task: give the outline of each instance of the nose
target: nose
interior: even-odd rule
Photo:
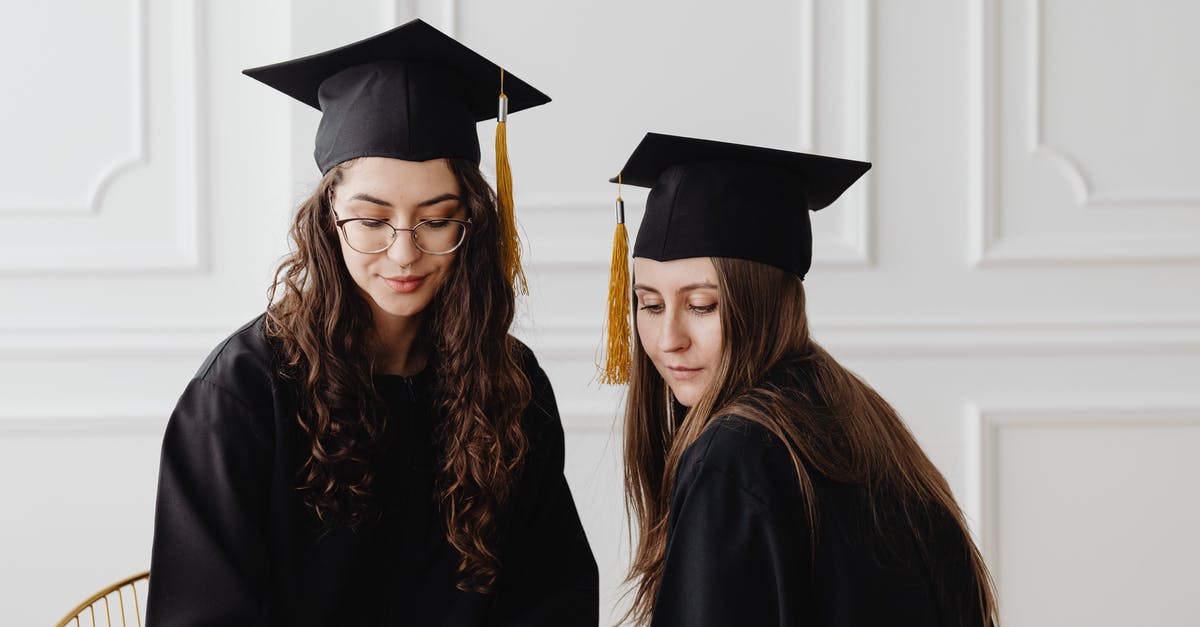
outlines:
[[[690,338],[687,332],[686,326],[682,321],[678,320],[676,315],[663,315],[657,344],[660,351],[665,353],[676,352],[687,349],[690,345]]]
[[[416,247],[415,243],[410,231],[397,231],[395,240],[386,252],[389,258],[401,266],[410,266],[423,255],[422,251]]]

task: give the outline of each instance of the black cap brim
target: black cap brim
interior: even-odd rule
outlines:
[[[609,180],[613,183],[650,188],[657,184],[662,173],[672,166],[715,161],[734,161],[769,165],[795,173],[806,182],[808,209],[814,211],[824,208],[836,200],[841,194],[870,169],[871,163],[832,157],[738,144],[653,133],[647,133],[629,158],[618,177]]]
[[[423,21],[417,19],[375,36],[331,50],[292,60],[244,70],[243,73],[317,109],[321,108],[318,99],[318,89],[323,81],[349,67],[382,60],[392,60],[428,63],[451,69],[460,75],[469,108],[477,122],[497,117],[497,97],[500,92],[500,77],[501,67]],[[512,74],[505,71],[503,89],[508,98],[508,112],[514,112],[551,102],[548,96]]]

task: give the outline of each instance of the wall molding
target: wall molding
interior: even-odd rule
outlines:
[[[1001,223],[1001,153],[1003,141],[1001,110],[1001,56],[1000,3],[996,0],[970,0],[967,6],[968,52],[967,157],[968,262],[975,267],[1025,265],[1057,265],[1200,262],[1200,234],[1141,235],[1122,233],[1081,236],[1067,234],[1005,235]],[[1042,139],[1042,39],[1041,0],[1025,0],[1028,45],[1025,75],[1027,128],[1024,140],[1030,156],[1043,155],[1066,175],[1077,201],[1086,206],[1125,207],[1132,205],[1161,206],[1191,205],[1187,197],[1144,195],[1128,197],[1095,194],[1083,170],[1060,149],[1048,145]]]
[[[1052,356],[1200,353],[1200,319],[1163,319],[1154,320],[1102,321],[957,321],[917,320],[900,322],[872,320],[825,322],[815,320],[810,323],[814,339],[840,357],[925,359],[985,356]],[[546,320],[536,330],[518,325],[513,332],[564,358],[591,358],[599,343],[601,323],[597,320]]]
[[[811,322],[814,338],[841,356],[929,358],[940,357],[1016,355],[1189,354],[1200,352],[1200,318],[1165,318],[1090,320],[919,320],[899,321],[875,319],[824,321],[817,319]],[[125,359],[202,357],[237,328],[242,323],[178,325],[115,323],[90,326],[0,321],[0,361],[99,358]],[[601,337],[601,320],[577,318],[541,318],[530,321],[521,319],[514,325],[513,334],[528,339],[559,358],[593,358]]]
[[[996,356],[1139,354],[1144,353],[1160,354],[1193,353],[1200,351],[1200,320],[1164,319],[1093,321],[1028,320],[1018,321],[949,321],[927,320],[895,323],[875,321],[843,321],[825,324],[815,320],[812,324],[814,338],[844,356],[923,358],[927,357]]]
[[[1088,398],[1013,402],[968,402],[966,409],[967,420],[968,482],[973,491],[962,500],[983,554],[994,579],[999,580],[1001,547],[999,541],[999,436],[1005,430],[1054,428],[1083,429],[1100,429],[1118,427],[1152,428],[1187,426],[1200,427],[1200,397],[1164,398],[1119,398],[1106,401],[1092,397]]]
[[[836,5],[849,13],[841,41],[846,61],[838,72],[854,78],[843,82],[843,103],[853,111],[846,118],[842,131],[849,143],[843,148],[855,159],[870,160],[873,150],[874,25],[874,4],[872,0],[854,0]],[[582,256],[578,253],[600,244],[607,247],[611,241],[611,198],[518,198],[516,211],[519,227],[523,217],[572,215],[584,220],[595,219],[595,228],[572,229],[573,241],[553,248],[543,247],[549,254],[532,255],[529,267],[541,271],[608,271],[609,254]],[[869,172],[834,205],[840,216],[839,236],[833,237],[814,236],[814,267],[869,267],[873,265],[873,196],[871,176]],[[815,100],[818,48],[815,40],[822,35],[816,31],[816,0],[801,0],[799,28],[806,37],[800,64],[799,135],[788,149],[805,152],[818,150],[815,140],[818,113]],[[626,199],[632,213],[640,214],[642,202]],[[819,212],[814,220],[823,219]]]
[[[417,0],[392,0],[383,4],[385,27],[393,27],[398,26],[412,19],[416,16],[416,4]]]
[[[146,0],[135,0],[137,37],[135,44],[135,131],[136,155],[113,165],[92,188],[91,198],[83,208],[52,212],[34,211],[0,211],[0,219],[21,220],[11,228],[28,228],[28,221],[43,218],[77,220],[91,226],[82,243],[73,243],[63,251],[47,251],[33,247],[9,246],[0,251],[0,276],[53,276],[103,273],[107,275],[199,271],[204,269],[204,224],[200,209],[206,202],[207,194],[203,185],[206,154],[206,110],[202,99],[205,83],[203,4],[194,0],[176,5],[150,3]],[[174,7],[174,12],[169,19],[171,32],[179,38],[173,42],[179,63],[162,74],[169,76],[170,86],[162,89],[171,91],[176,102],[175,121],[164,134],[174,132],[179,138],[177,165],[173,169],[177,186],[173,202],[177,224],[156,236],[130,242],[122,241],[104,246],[92,245],[95,222],[112,220],[114,214],[102,211],[103,199],[108,189],[123,176],[150,165],[153,114],[150,106],[151,64],[154,58],[151,48],[150,10]],[[168,241],[174,246],[160,247],[138,243]]]
[[[818,49],[816,44],[818,33],[816,26],[816,0],[797,0],[799,18],[797,43],[802,49],[797,78],[798,82],[799,101],[797,109],[798,119],[798,134],[795,138],[796,150],[806,152],[814,152],[816,121],[816,101],[817,59]]]
[[[418,17],[418,0],[391,0],[383,4],[385,28],[398,26]],[[426,19],[427,22],[433,22],[436,27],[446,34],[454,38],[458,38],[460,8],[458,0],[438,0],[438,19]]]
[[[459,35],[460,26],[459,21],[459,16],[460,12],[457,0],[441,0],[440,4],[441,22],[444,32],[450,36],[457,39]]]
[[[1085,208],[1106,207],[1126,207],[1132,205],[1152,207],[1195,207],[1200,204],[1200,196],[1181,194],[1135,194],[1127,195],[1098,193],[1078,161],[1069,156],[1066,150],[1050,145],[1044,138],[1044,71],[1045,67],[1043,51],[1045,40],[1044,18],[1045,0],[1027,0],[1028,6],[1027,24],[1028,28],[1027,77],[1029,129],[1029,152],[1031,156],[1043,155],[1057,165],[1067,179],[1079,204]]]
[[[161,437],[171,410],[168,406],[164,412],[148,412],[141,409],[124,413],[105,408],[98,413],[95,408],[68,409],[48,414],[41,411],[20,412],[7,409],[0,415],[0,439],[21,438],[82,437]]]
[[[147,49],[147,0],[132,0],[131,4],[135,7],[131,14],[133,28],[132,49],[133,53],[130,58],[133,79],[133,108],[130,113],[131,135],[129,144],[132,148],[129,155],[117,157],[109,163],[102,163],[97,167],[98,175],[93,178],[81,202],[66,206],[48,204],[26,203],[21,206],[0,205],[0,217],[13,216],[39,217],[80,216],[94,216],[100,214],[100,205],[105,191],[122,175],[137,167],[148,163],[149,148],[147,144],[149,122],[147,101],[149,60]]]
[[[844,4],[855,17],[849,20],[847,29],[843,36],[846,48],[845,54],[854,59],[854,80],[846,81],[846,101],[855,111],[848,119],[845,130],[846,136],[851,138],[851,148],[856,159],[868,161],[873,159],[874,107],[875,38],[874,33],[875,10],[873,0],[856,0]],[[869,172],[847,192],[849,203],[845,209],[842,238],[849,246],[849,251],[839,251],[839,247],[833,247],[831,252],[814,259],[814,266],[857,266],[868,267],[874,265],[873,239],[874,205],[873,178]]]
[[[842,83],[842,104],[852,112],[847,116],[841,131],[848,142],[843,148],[854,159],[871,161],[873,153],[873,98],[875,45],[873,36],[875,13],[874,0],[852,0],[832,4],[848,14],[840,39],[845,60],[838,73],[852,78]],[[842,217],[839,236],[834,238],[814,237],[814,267],[869,267],[874,264],[873,241],[873,208],[872,177],[869,172],[837,201]],[[801,35],[807,43],[804,49],[807,58],[801,61],[799,120],[802,133],[793,149],[802,152],[814,152],[822,149],[831,153],[841,152],[816,145],[817,125],[820,117],[815,96],[819,71],[817,40],[825,34],[816,29],[818,0],[803,0],[800,5],[801,21]]]
[[[111,165],[97,181],[91,190],[85,208],[85,213],[100,214],[100,202],[108,188],[119,178],[127,172],[149,163],[148,155],[150,151],[148,143],[149,133],[149,107],[148,103],[149,69],[147,0],[136,0],[137,10],[135,14],[134,60],[136,73],[133,121],[135,152],[131,157]]]

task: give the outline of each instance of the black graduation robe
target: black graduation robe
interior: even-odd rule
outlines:
[[[783,443],[763,426],[738,416],[720,416],[682,455],[670,503],[667,546],[661,585],[653,612],[652,627],[781,626],[859,627],[983,625],[962,537],[948,515],[938,517],[932,546],[919,546],[916,541],[882,544],[868,509],[866,495],[861,486],[835,482],[807,466],[817,500],[818,529],[815,543],[810,540],[806,510],[793,463]],[[950,592],[933,585],[932,572],[940,572],[953,582]]]
[[[315,528],[297,487],[299,469],[308,455],[308,442],[296,419],[297,394],[276,375],[276,360],[259,316],[216,348],[184,391],[167,426],[163,444],[152,553],[147,621],[155,627],[270,625],[422,625],[596,625],[598,621],[598,571],[563,474],[564,436],[550,382],[529,350],[523,366],[535,393],[523,419],[531,445],[501,531],[502,571],[495,592],[486,595],[456,590],[458,554],[448,543],[443,519],[434,502],[433,480],[436,461],[433,448],[432,367],[414,377],[378,376],[374,381],[386,406],[389,437],[377,471],[378,516],[354,529],[345,527],[323,534]]]

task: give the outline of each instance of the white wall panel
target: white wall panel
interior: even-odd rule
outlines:
[[[147,470],[157,467],[162,421],[91,418],[69,422],[46,420],[15,422],[0,418],[0,471],[9,479],[4,490],[4,507],[0,509],[0,555],[4,555],[4,566],[0,568],[0,608],[8,625],[52,625],[83,599],[106,584],[147,569],[153,525],[152,506],[157,477]]]
[[[163,3],[128,1],[107,5],[94,3],[46,2],[22,9],[28,19],[8,21],[14,49],[37,50],[42,61],[31,66],[19,55],[5,55],[23,94],[37,97],[5,98],[6,149],[0,159],[1,185],[8,190],[0,215],[0,273],[23,272],[78,274],[117,270],[194,269],[201,263],[202,240],[200,208],[205,196],[201,181],[204,155],[199,47],[203,22],[199,6],[191,2]],[[45,41],[77,40],[79,48],[69,46],[48,51]],[[78,17],[64,23],[63,13]],[[95,48],[95,56],[80,52]]]
[[[289,201],[284,178],[288,146],[267,105],[275,104],[238,72],[246,66],[287,55],[284,37],[265,27],[279,21],[280,5],[117,0],[102,2],[25,3],[6,8],[0,67],[10,79],[3,101],[3,198],[0,202],[0,467],[8,478],[0,514],[0,612],[7,624],[50,624],[100,586],[148,567],[161,428],[184,386],[214,343],[262,309],[271,263],[283,248]]]
[[[864,1],[840,3],[762,1],[742,4],[732,12],[719,3],[670,2],[646,4],[625,11],[618,5],[568,5],[541,0],[515,6],[459,0],[455,23],[463,40],[475,44],[555,99],[545,109],[514,115],[509,122],[509,150],[514,163],[519,218],[528,229],[537,221],[547,221],[560,234],[594,242],[592,229],[563,228],[580,220],[599,229],[611,227],[611,204],[617,189],[608,183],[645,132],[654,131],[759,143],[782,148],[813,150],[866,160],[870,155],[871,4]],[[842,201],[814,221],[817,265],[864,265],[870,262],[869,176]],[[491,125],[481,124],[484,171],[493,169]],[[631,212],[640,207],[645,192],[625,188]],[[513,19],[517,11],[538,19]],[[607,255],[587,258],[606,265]],[[512,46],[513,39],[537,44]],[[602,121],[626,120],[616,127]],[[739,53],[728,54],[731,43]],[[562,168],[565,158],[574,167]]]
[[[1005,620],[1011,625],[1078,624],[1108,626],[1139,624],[1194,625],[1195,562],[1200,558],[1200,541],[1193,532],[1200,526],[1200,492],[1196,491],[1195,477],[1200,476],[1200,460],[1194,453],[1200,443],[1200,404],[1151,405],[1050,407],[982,411],[984,548],[1001,592]]]
[[[81,56],[73,45],[43,52],[38,64],[10,61],[7,65],[9,84],[21,87],[21,93],[38,97],[5,98],[1,125],[8,142],[0,182],[9,191],[0,206],[4,213],[70,214],[98,212],[101,192],[124,171],[147,160],[145,99],[147,90],[147,6],[136,0],[116,6],[82,2],[45,3],[37,12],[30,11],[24,21],[5,21],[4,36],[16,49],[38,50],[44,41],[66,36],[93,53]],[[60,14],[68,10],[80,19],[75,25],[61,25]]]
[[[620,390],[594,383],[612,233],[613,176],[646,130],[821,152],[874,161],[872,172],[836,204],[814,216],[816,263],[806,282],[814,335],[894,403],[959,497],[998,574],[1005,625],[1191,623],[1184,591],[1196,588],[1195,488],[1200,366],[1200,197],[1193,149],[1200,137],[1195,4],[1183,1],[981,0],[798,0],[607,2],[428,0],[275,0],[252,2],[56,1],[14,8],[0,27],[0,68],[34,98],[1,99],[0,212],[0,471],[10,477],[0,515],[0,614],[14,624],[47,624],[100,585],[147,566],[160,432],[175,400],[212,345],[260,311],[295,205],[319,178],[311,154],[318,113],[239,74],[242,69],[322,50],[421,16],[550,94],[551,105],[511,116],[508,136],[531,292],[520,300],[516,334],[533,346],[555,387],[567,434],[567,476],[601,569],[603,624],[616,621],[629,547],[621,495]],[[484,172],[491,175],[494,122],[479,125]],[[631,228],[640,220],[646,191],[624,188]],[[48,229],[59,238],[51,247],[30,236]]]
[[[1195,155],[1190,149],[1200,138],[1200,124],[1191,113],[1200,108],[1200,91],[1174,89],[1179,82],[1200,79],[1200,72],[1191,61],[1200,51],[1189,25],[1200,21],[1200,7],[1190,3],[1156,1],[1113,3],[1098,13],[1093,3],[1057,0],[1040,0],[1030,4],[1030,147],[1055,158],[1072,183],[1077,201],[1086,207],[1175,205],[1200,208],[1200,184],[1195,180]]]
[[[1200,124],[1192,113],[1200,104],[1200,91],[1180,86],[1195,83],[1200,74],[1194,61],[1200,48],[1187,26],[1200,18],[1196,5],[1172,0],[1109,2],[1098,12],[1095,3],[1067,0],[1026,0],[1018,2],[974,1],[970,37],[974,40],[972,112],[973,169],[973,263],[1036,263],[1200,260],[1200,196],[1196,188],[1194,144],[1200,139]]]

